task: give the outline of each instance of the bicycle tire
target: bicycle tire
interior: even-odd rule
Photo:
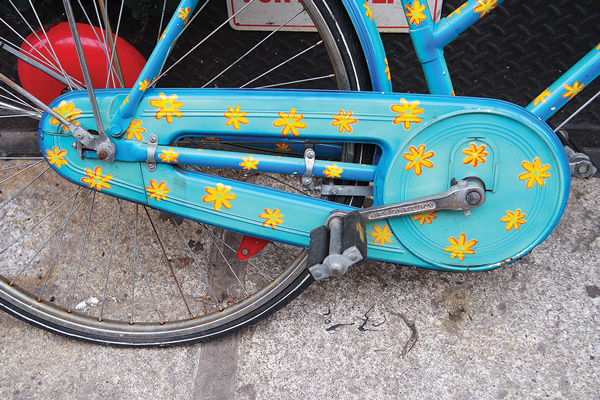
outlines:
[[[304,264],[306,253],[304,249],[272,282],[241,301],[227,306],[224,310],[219,310],[200,317],[196,316],[180,320],[149,323],[127,321],[127,315],[120,322],[77,311],[77,306],[72,310],[78,284],[79,267],[77,268],[69,307],[55,304],[53,296],[42,300],[29,288],[34,286],[30,281],[35,280],[35,276],[20,286],[11,283],[11,277],[3,277],[0,281],[0,308],[17,317],[41,328],[73,338],[108,344],[139,346],[166,345],[211,339],[234,331],[261,320],[285,305],[310,285],[314,281]],[[370,90],[370,83],[366,61],[359,44],[357,35],[341,2],[329,0],[303,0],[304,7],[311,16],[324,41],[337,78],[337,88],[347,90]],[[353,151],[353,161],[365,163],[372,161],[372,153],[367,146],[362,146]],[[133,283],[148,276],[142,266],[142,278],[136,276],[135,265],[139,262],[140,268],[142,255],[134,255]],[[90,225],[89,221],[85,231],[79,264],[84,257],[85,243]],[[67,219],[59,241],[64,235],[74,210]],[[119,202],[115,236],[121,216],[121,206]],[[45,278],[53,274],[54,258]],[[138,208],[136,208],[135,239],[137,243],[137,218]],[[338,199],[356,204],[360,199]],[[58,186],[62,184],[49,179],[47,184]],[[8,268],[11,261],[5,259],[2,268]],[[91,216],[96,195],[94,194],[89,214]],[[111,263],[105,278],[108,284]],[[153,301],[155,301],[150,286],[147,286]],[[76,193],[71,206],[72,211],[77,197]],[[131,240],[131,230],[127,225],[127,232]],[[77,292],[78,302],[84,297]],[[5,209],[3,218],[10,218]],[[165,253],[166,263],[170,265],[170,261]],[[107,294],[101,302],[103,309]],[[115,239],[110,256],[112,260]],[[86,196],[77,207],[87,200]],[[16,152],[27,153],[18,148]],[[224,245],[215,242],[216,247]],[[42,273],[37,278],[42,281]],[[45,282],[41,292],[47,287]],[[133,301],[131,317],[133,321]],[[128,221],[123,217],[125,226]],[[33,262],[37,254],[29,262]]]

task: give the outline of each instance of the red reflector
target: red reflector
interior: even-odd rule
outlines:
[[[266,246],[270,241],[249,236],[244,235],[242,239],[241,243],[238,249],[237,254],[238,259],[244,261],[248,259],[256,254]]]

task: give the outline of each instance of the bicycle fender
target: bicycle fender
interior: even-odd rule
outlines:
[[[342,0],[345,7],[359,36],[361,45],[365,54],[372,83],[373,91],[384,92],[392,92],[391,78],[386,55],[380,35],[367,2],[360,4],[358,0]]]

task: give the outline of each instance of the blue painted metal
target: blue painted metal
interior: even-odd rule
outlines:
[[[40,122],[40,145],[43,150],[66,150],[65,165],[52,167],[61,175],[76,184],[92,187],[104,193],[146,204],[158,209],[246,234],[303,246],[308,244],[310,230],[324,223],[331,210],[352,208],[337,203],[187,170],[163,159],[154,173],[147,170],[145,162],[149,134],[157,134],[160,150],[155,157],[168,152],[179,139],[188,136],[225,136],[242,140],[343,142],[376,144],[382,152],[373,181],[375,204],[385,204],[436,193],[447,188],[453,178],[480,176],[489,188],[488,201],[468,218],[457,212],[441,212],[429,223],[426,216],[397,218],[368,224],[369,258],[424,267],[454,270],[489,269],[510,261],[545,238],[555,226],[566,203],[569,189],[569,167],[562,147],[548,126],[522,108],[495,100],[407,94],[383,94],[368,92],[189,89],[148,89],[124,136],[114,140],[117,147],[117,162],[103,163],[91,156],[81,160],[72,146],[76,141],[46,114]],[[56,100],[73,104],[82,114],[76,120],[85,128],[94,128],[94,121],[85,92],[71,92]],[[127,94],[124,90],[98,90],[97,95],[104,119],[112,117]],[[476,239],[475,254],[462,253],[463,260],[447,248],[465,234],[468,245]],[[527,216],[519,229],[506,230],[508,222],[501,220],[518,209]],[[202,164],[203,152],[193,149],[181,153],[188,163]],[[347,169],[356,174],[362,166],[334,165],[324,161],[324,165],[336,170],[343,180]],[[343,121],[349,129],[340,133],[335,118],[351,109],[353,118]],[[468,159],[470,147],[479,160],[477,170]],[[280,214],[282,222],[273,227],[271,216]],[[373,166],[364,166],[365,174],[373,174]],[[267,158],[269,168],[276,169],[278,164]],[[261,170],[261,156],[257,155],[256,169]],[[235,161],[225,159],[222,165],[230,165]],[[239,163],[244,161],[237,155],[231,156]],[[478,149],[486,144],[485,156]],[[422,237],[429,238],[422,244],[418,243]],[[235,116],[227,111],[237,109]]]
[[[497,6],[504,2],[504,0],[496,0],[486,8],[486,3],[482,3],[477,0],[470,0],[463,4],[450,14],[436,23],[435,32],[435,38],[438,46],[443,47],[451,42],[461,33],[485,16]]]
[[[345,7],[348,12],[359,37],[360,42],[367,61],[373,90],[379,92],[392,92],[391,81],[387,59],[381,38],[376,25],[374,21],[367,1],[361,2],[357,0],[342,0]]]
[[[476,0],[470,0],[462,5],[447,17],[442,19],[436,23],[433,20],[427,2],[420,0],[402,0],[409,25],[409,31],[418,58],[422,65],[430,93],[439,94],[454,95],[449,71],[444,56],[443,48],[453,40],[462,32],[479,20],[505,0],[496,0],[492,2],[483,2]]]
[[[585,56],[533,100],[527,107],[527,109],[544,120],[548,119],[583,89],[587,85],[600,75],[600,44],[595,47]]]
[[[181,0],[176,10],[148,60],[138,79],[137,84],[130,90],[129,94],[123,101],[119,110],[112,119],[111,123],[107,132],[110,136],[118,137],[127,127],[139,103],[143,97],[145,90],[152,85],[163,67],[164,63],[171,51],[176,40],[179,36],[188,22],[199,0]]]
[[[437,94],[451,95],[453,92],[452,84],[444,56],[443,48],[436,39],[435,34],[435,29],[436,25],[433,20],[426,1],[421,2],[418,0],[402,0],[402,2],[409,25],[409,33],[415,49],[417,57],[421,63],[430,93]]]

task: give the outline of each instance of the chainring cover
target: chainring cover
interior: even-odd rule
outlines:
[[[470,216],[458,211],[437,211],[390,219],[389,224],[395,235],[408,250],[419,258],[440,268],[461,271],[493,268],[511,262],[527,253],[551,233],[561,216],[567,201],[570,185],[570,175],[564,151],[554,134],[545,123],[503,112],[471,110],[444,116],[414,132],[397,153],[386,176],[383,203],[387,204],[442,192],[455,182],[467,177],[478,177],[485,183],[486,200],[483,205],[470,211]]]

